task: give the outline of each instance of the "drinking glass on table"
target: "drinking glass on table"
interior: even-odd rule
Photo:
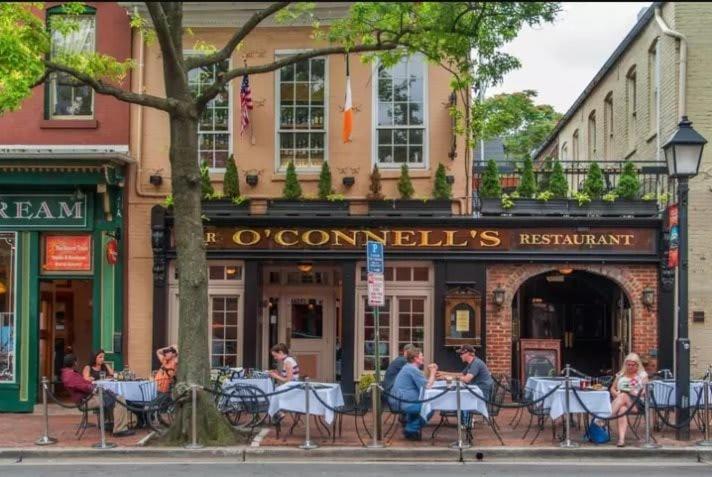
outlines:
[[[105,371],[100,371],[99,376],[100,380],[102,381],[106,379],[106,375]]]

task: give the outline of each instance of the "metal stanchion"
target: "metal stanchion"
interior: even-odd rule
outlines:
[[[570,395],[571,391],[570,374],[571,369],[569,364],[566,364],[565,371],[565,404],[564,425],[565,439],[560,444],[560,448],[575,448],[579,447],[579,444],[571,441],[570,436]]]
[[[380,414],[378,410],[380,403],[380,389],[378,384],[375,382],[371,384],[372,401],[373,419],[373,433],[372,435],[373,439],[372,443],[367,446],[369,448],[383,448],[384,446],[379,440],[378,432],[379,426],[378,417],[379,419]]]
[[[48,409],[48,403],[47,399],[48,387],[49,381],[47,377],[42,377],[41,383],[42,387],[42,402],[43,406],[44,428],[44,432],[42,436],[34,443],[40,446],[51,445],[57,443],[57,439],[53,438],[49,436]]]
[[[647,382],[645,386],[644,406],[645,432],[645,442],[640,446],[641,448],[652,449],[658,448],[661,446],[651,440],[651,434],[650,411],[650,395],[652,384],[653,383]]]
[[[311,416],[310,407],[310,399],[311,387],[310,383],[309,378],[305,378],[305,417],[306,423],[305,440],[303,444],[299,446],[299,448],[307,450],[313,449],[318,447],[317,443],[312,442],[310,438],[310,420]]]
[[[453,448],[462,449],[471,447],[469,443],[463,443],[462,433],[463,429],[462,418],[461,388],[461,382],[458,378],[455,383],[456,393],[456,408],[457,430],[457,441],[450,445]]]
[[[191,443],[184,446],[187,449],[199,449],[204,446],[197,442],[197,394],[198,386],[194,384],[191,387]]]
[[[712,389],[710,385],[710,381],[712,378],[712,366],[709,366],[707,374],[703,383],[703,393],[704,411],[703,415],[704,423],[703,425],[704,429],[704,439],[697,442],[697,446],[708,447],[712,446],[712,440],[710,437],[710,420],[712,417],[710,414],[710,393]]]
[[[103,387],[99,386],[98,388],[99,406],[99,420],[100,442],[92,446],[92,447],[100,449],[114,448],[117,445],[114,443],[107,443],[105,437],[105,419],[104,396],[104,391]]]

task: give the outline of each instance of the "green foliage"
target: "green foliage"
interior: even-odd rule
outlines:
[[[523,169],[517,191],[522,198],[533,198],[537,190],[533,167],[533,163],[531,158],[528,157],[524,159]]]
[[[208,198],[212,197],[215,193],[211,180],[210,175],[209,167],[207,162],[203,161],[200,166],[201,190],[201,196],[204,198]]]
[[[498,168],[496,161],[490,158],[487,162],[485,170],[482,176],[482,182],[479,189],[480,196],[483,198],[499,198],[502,194]]]
[[[172,194],[169,194],[164,200],[162,203],[163,206],[167,208],[170,207],[172,207],[174,204],[174,198]]]
[[[371,373],[366,374],[362,374],[359,378],[357,385],[357,388],[360,393],[363,393],[369,390],[371,384],[375,383],[375,374]]]
[[[618,197],[618,195],[615,191],[611,191],[609,192],[608,192],[602,196],[603,201],[611,203],[615,201]]]
[[[582,192],[584,192],[592,199],[599,199],[603,193],[604,189],[604,179],[602,171],[597,162],[592,162],[587,173],[583,186]]]
[[[286,171],[285,185],[283,191],[283,198],[292,200],[296,200],[302,198],[302,191],[301,187],[299,183],[294,164],[291,160]]]
[[[327,200],[331,202],[343,202],[345,199],[345,195],[336,193],[332,193],[326,196],[326,200]]]
[[[248,201],[248,198],[244,196],[240,195],[241,196],[233,197],[231,200],[231,202],[235,205],[241,205],[247,201]]]
[[[537,185],[537,190],[545,190],[549,189],[550,181],[553,168],[553,159],[551,156],[547,156],[544,160],[543,164],[540,171],[538,184]]]
[[[238,171],[234,159],[233,155],[230,155],[227,162],[226,171],[224,177],[223,191],[225,196],[231,200],[240,196],[240,192]]]
[[[510,195],[505,193],[506,194],[502,194],[501,199],[501,204],[502,208],[507,209],[511,209],[515,204],[515,203],[513,199],[515,198]]]
[[[651,201],[656,200],[657,196],[655,192],[648,192],[641,197],[641,200],[647,201]]]
[[[383,200],[384,196],[381,191],[382,191],[381,176],[378,168],[376,164],[374,164],[373,170],[370,176],[370,181],[368,198],[372,200]]]
[[[536,194],[536,199],[542,201],[547,202],[553,198],[555,194],[551,191],[547,190],[546,191],[538,192],[540,193]]]
[[[586,192],[584,191],[578,191],[573,194],[574,199],[577,201],[579,207],[583,207],[585,205],[589,204],[592,200],[591,196]]]
[[[640,187],[640,183],[637,176],[637,172],[635,166],[631,161],[627,160],[624,164],[616,192],[622,199],[633,200],[637,198]]]
[[[411,199],[415,191],[413,186],[412,181],[409,175],[409,170],[407,164],[402,164],[401,169],[400,175],[397,187],[400,195],[400,199]]]
[[[328,162],[324,161],[321,168],[318,185],[318,197],[323,200],[327,199],[329,195],[333,194],[332,185],[332,177]]]
[[[433,193],[433,198],[438,199],[450,199],[452,196],[452,186],[447,182],[447,178],[445,166],[441,162],[436,170],[435,179]]]
[[[563,199],[567,198],[568,194],[568,183],[565,176],[562,164],[557,159],[553,165],[552,172],[549,181],[549,190],[553,193],[553,197]]]

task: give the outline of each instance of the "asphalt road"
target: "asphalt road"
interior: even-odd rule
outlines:
[[[362,477],[366,475],[383,476],[433,477],[454,476],[552,476],[588,476],[611,475],[642,476],[712,476],[712,463],[700,463],[667,461],[622,463],[618,462],[585,462],[553,463],[549,461],[523,462],[492,462],[457,464],[441,463],[420,463],[414,464],[392,463],[251,463],[233,462],[222,460],[218,462],[166,462],[146,461],[132,462],[125,460],[106,462],[85,462],[74,460],[64,461],[23,462],[19,463],[0,462],[0,475],[4,477],[38,477],[42,476],[71,477],[130,477],[139,476],[162,477],[230,476],[281,477],[310,476]]]

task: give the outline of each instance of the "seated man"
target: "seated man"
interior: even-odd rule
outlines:
[[[389,393],[394,383],[397,376],[401,370],[407,363],[406,356],[407,352],[416,347],[412,344],[406,344],[403,349],[402,355],[391,361],[385,373],[383,381],[383,388]]]
[[[61,380],[64,387],[69,391],[72,401],[78,404],[85,398],[90,395],[95,394],[88,400],[87,405],[88,409],[97,409],[99,406],[99,397],[94,392],[94,387],[92,383],[84,379],[82,375],[75,370],[77,359],[72,353],[64,357],[64,366],[61,371]],[[123,397],[117,396],[105,390],[104,397],[105,409],[113,409],[114,421],[113,436],[118,437],[130,436],[135,433],[128,429],[128,411],[125,406],[125,401]],[[116,400],[124,404],[124,405],[115,406]]]
[[[436,363],[431,363],[428,367],[430,371],[429,378],[426,379],[420,369],[424,361],[423,354],[419,348],[414,347],[405,353],[407,363],[397,375],[391,391],[394,397],[389,399],[390,409],[397,409],[405,414],[406,420],[404,427],[404,435],[407,440],[420,440],[420,431],[426,422],[420,415],[422,403],[399,402],[398,398],[408,401],[419,401],[421,396],[421,390],[425,387],[432,387],[437,369]]]
[[[445,378],[450,377],[454,379],[458,379],[465,384],[474,384],[483,392],[483,396],[489,399],[493,384],[493,380],[490,371],[484,362],[476,356],[474,347],[470,345],[464,345],[459,348],[456,351],[465,365],[461,373],[456,373],[438,372],[438,378]]]

